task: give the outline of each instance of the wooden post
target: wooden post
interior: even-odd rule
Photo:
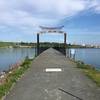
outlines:
[[[37,33],[37,54],[38,56],[40,52],[39,51],[39,47],[40,43],[39,42],[39,33]]]
[[[66,33],[64,33],[64,46],[66,49]]]
[[[64,53],[66,56],[66,35],[68,34],[64,33]]]

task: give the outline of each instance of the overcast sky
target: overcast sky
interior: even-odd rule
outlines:
[[[36,41],[36,34],[34,33],[38,32],[39,28],[38,27],[39,25],[50,26],[58,26],[63,25],[65,26],[64,29],[67,33],[68,34],[68,38],[67,42],[74,43],[72,42],[79,43],[87,43],[100,44],[100,0],[0,0],[0,41],[34,41],[32,42]],[[58,34],[57,35],[53,35],[48,34],[41,36],[41,41],[53,41],[62,42],[63,40],[63,36]]]

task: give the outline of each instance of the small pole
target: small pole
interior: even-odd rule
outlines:
[[[64,33],[64,45],[66,49],[66,33]]]
[[[39,33],[37,33],[37,55],[39,55],[39,44],[40,46],[39,39]]]
[[[66,33],[64,33],[64,53],[66,56]]]

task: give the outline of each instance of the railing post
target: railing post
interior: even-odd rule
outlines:
[[[66,56],[66,43],[67,45],[66,40],[67,36],[66,35],[68,34],[64,33],[64,50],[65,48],[64,52]]]
[[[39,44],[39,33],[37,33],[37,54],[38,56],[40,52],[39,51],[40,47],[39,49],[40,42]]]
[[[64,33],[64,45],[66,48],[66,33]]]

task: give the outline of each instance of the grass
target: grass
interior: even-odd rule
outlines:
[[[0,47],[4,47],[13,46],[16,44],[12,42],[0,42]]]
[[[88,77],[94,81],[97,85],[98,86],[100,87],[100,71],[98,70],[97,70],[91,66],[89,65],[87,65],[82,62],[78,61],[79,62],[75,62],[77,63],[77,67],[83,69],[83,70]]]
[[[0,100],[2,99],[2,97],[6,95],[9,91],[14,83],[16,83],[19,78],[22,78],[20,77],[24,74],[25,70],[26,72],[28,68],[29,70],[32,60],[26,58],[22,65],[18,68],[12,71],[13,72],[9,74],[8,72],[6,80],[4,84],[0,85]]]

